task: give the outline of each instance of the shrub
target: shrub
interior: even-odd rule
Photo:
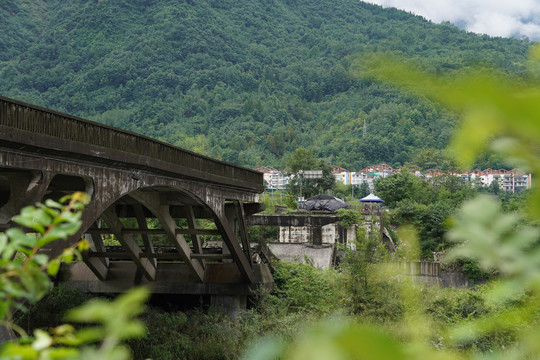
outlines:
[[[292,263],[280,261],[276,267],[274,274],[275,288],[275,295],[290,309],[294,311],[315,311],[321,313],[326,314],[336,311],[343,302],[345,297],[341,281],[341,276],[336,270],[324,270],[313,266],[309,264]]]

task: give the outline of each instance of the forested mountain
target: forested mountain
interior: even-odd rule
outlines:
[[[442,149],[446,144],[458,118],[422,98],[407,95],[363,78],[361,69],[351,73],[351,63],[363,52],[384,51],[414,59],[430,71],[443,72],[481,65],[496,66],[517,76],[523,72],[529,43],[513,39],[492,38],[467,33],[450,24],[434,24],[418,16],[353,0],[1,0],[0,7],[0,94],[137,132],[231,162],[247,166],[282,165],[282,158],[301,145],[337,165],[356,170],[370,164],[382,162],[397,166],[413,159],[417,149]]]

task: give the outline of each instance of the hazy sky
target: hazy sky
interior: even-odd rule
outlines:
[[[420,15],[437,23],[444,21],[449,21],[466,30],[477,33],[486,34],[493,36],[509,37],[513,36],[519,38],[526,36],[531,40],[540,41],[540,0],[364,0],[368,2],[378,4],[384,7],[394,7]]]

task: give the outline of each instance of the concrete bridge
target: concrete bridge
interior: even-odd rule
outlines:
[[[193,294],[210,294],[217,303],[230,297],[245,303],[245,295],[256,286],[273,287],[273,281],[266,264],[253,264],[245,217],[262,210],[257,198],[263,190],[263,177],[261,173],[222,162],[133,133],[6,98],[0,96],[0,230],[14,225],[9,221],[24,206],[50,198],[56,199],[75,191],[86,191],[91,197],[91,202],[83,213],[81,230],[67,242],[71,243],[85,236],[92,242],[91,250],[84,254],[84,261],[63,269],[57,279],[87,292],[106,293],[122,292],[135,285],[146,284],[156,293]],[[209,252],[203,248],[203,235],[221,240],[223,245],[220,251]],[[63,241],[42,250],[53,257],[67,245]],[[112,249],[106,246],[111,237],[121,245]]]

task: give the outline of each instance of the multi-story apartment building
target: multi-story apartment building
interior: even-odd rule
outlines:
[[[265,186],[267,190],[282,190],[286,189],[290,179],[290,177],[286,175],[282,172],[274,168],[265,166],[265,167],[256,168],[255,170],[263,173],[263,177],[265,182]]]
[[[513,192],[520,191],[531,187],[531,174],[526,174],[516,169],[512,170],[507,170],[503,169],[499,170],[488,169],[484,170],[480,170],[476,169],[469,172],[462,173],[454,172],[443,172],[439,170],[430,170],[423,171],[421,175],[427,179],[444,175],[450,175],[459,177],[466,181],[471,183],[475,186],[482,187],[490,187],[495,182],[501,190]]]
[[[351,183],[350,175],[351,173],[349,171],[343,168],[338,166],[334,166],[332,170],[332,174],[334,175],[336,182],[340,182],[346,185],[352,184]]]
[[[487,169],[479,173],[479,177],[481,186],[492,186],[493,182],[498,184],[499,189],[506,191],[514,192],[519,191],[530,188],[531,184],[531,174],[526,174],[516,169],[512,170],[499,170]]]
[[[379,164],[381,165],[367,167],[357,172],[350,172],[343,168],[335,166],[333,169],[333,173],[336,179],[336,181],[340,181],[346,185],[350,185],[359,186],[365,183],[372,189],[375,180],[382,177],[386,177],[398,171],[396,170],[386,164]]]

